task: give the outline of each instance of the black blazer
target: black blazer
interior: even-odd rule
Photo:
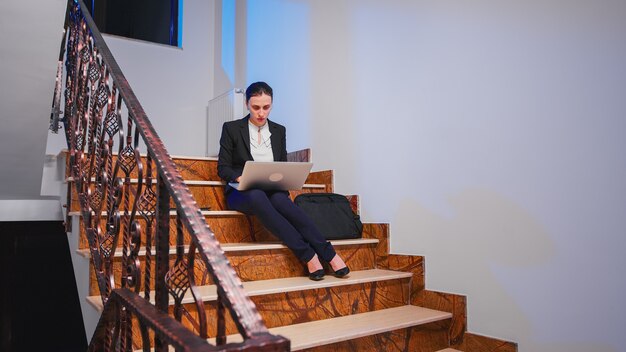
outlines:
[[[220,178],[227,182],[234,182],[242,173],[245,162],[249,160],[253,160],[250,150],[250,137],[248,124],[249,114],[240,120],[231,121],[224,123],[220,140],[220,146],[217,171]],[[271,141],[273,156],[275,161],[287,161],[286,138],[286,130],[284,126],[267,120],[268,125],[271,135]],[[232,187],[227,187],[227,191],[231,188]]]

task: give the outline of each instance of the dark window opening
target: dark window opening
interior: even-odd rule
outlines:
[[[183,0],[86,0],[85,3],[100,32],[120,36],[181,47],[182,5]]]

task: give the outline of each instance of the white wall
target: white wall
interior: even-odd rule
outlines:
[[[288,150],[312,146],[316,169],[335,168],[337,192],[362,195],[362,215],[369,222],[391,222],[391,252],[426,255],[427,288],[468,295],[469,331],[520,342],[520,351],[623,351],[625,347],[626,305],[621,297],[626,288],[626,278],[621,271],[626,265],[626,182],[626,99],[626,2],[615,0],[581,1],[552,0],[540,2],[512,1],[391,0],[297,1],[247,1],[246,42],[246,81],[265,80],[275,88],[276,99],[272,119],[288,125]]]
[[[47,176],[54,176],[55,165],[54,158],[45,155],[50,112],[66,5],[65,0],[52,0],[43,2],[26,2],[4,1],[0,2],[0,42],[4,43],[0,51],[0,120],[2,124],[0,128],[0,164],[2,168],[0,175],[0,221],[25,221],[62,220],[61,208],[55,188],[60,184]],[[51,172],[43,178],[44,170]]]
[[[20,200],[0,200],[0,222],[23,221],[58,221],[63,220],[61,205],[58,199],[43,199],[35,200],[24,199]]]
[[[108,35],[105,35],[105,39],[125,75],[152,123],[170,153],[174,155],[186,155],[203,156],[206,149],[206,110],[208,102],[213,96],[213,62],[214,2],[202,0],[185,0],[183,4],[183,28],[182,49],[178,48]]]
[[[29,211],[36,209],[43,211],[48,208],[46,199],[39,204],[43,165],[45,160],[46,137],[48,126],[64,18],[67,0],[51,0],[49,1],[0,1],[0,70],[0,166],[0,198],[6,206],[0,206],[2,210],[1,218],[16,221],[34,219],[53,219],[55,214],[49,213],[35,215]]]
[[[2,218],[17,221],[24,220],[57,218],[60,210],[51,208],[52,201],[49,197],[51,184],[45,180],[42,186],[42,173],[56,169],[49,162],[65,144],[61,135],[50,135],[47,131],[66,1],[55,0],[42,2],[0,2],[0,37],[5,44],[0,51],[1,65],[0,70],[0,120],[4,124],[0,131],[0,160],[4,170],[0,174],[0,194]],[[214,1],[186,0],[183,9],[183,49],[105,35],[105,39],[156,129],[172,154],[204,155],[206,139],[206,105],[213,96],[213,63]]]

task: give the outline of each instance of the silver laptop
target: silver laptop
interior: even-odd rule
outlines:
[[[241,191],[251,189],[274,190],[298,190],[302,188],[311,169],[313,164],[309,162],[265,162],[247,161],[244,166],[243,172],[239,183],[229,183],[230,186]]]

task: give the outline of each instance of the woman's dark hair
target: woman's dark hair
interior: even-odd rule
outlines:
[[[246,103],[248,103],[251,97],[255,96],[259,96],[265,94],[269,96],[273,99],[273,91],[272,89],[267,83],[263,82],[256,82],[251,84],[250,84],[246,90]]]

